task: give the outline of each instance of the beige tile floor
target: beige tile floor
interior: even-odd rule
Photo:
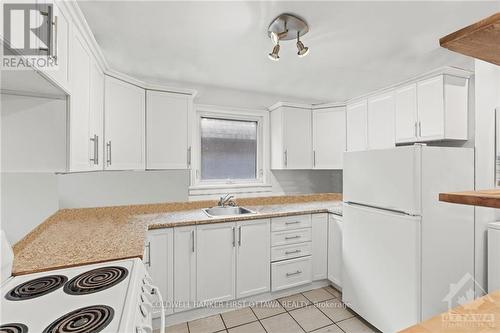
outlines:
[[[329,286],[297,294],[276,300],[260,303],[254,306],[223,313],[172,326],[166,328],[166,333],[213,333],[217,332],[238,333],[302,333],[306,332],[325,333],[379,333],[379,331],[372,327],[344,305],[341,301],[341,292]]]

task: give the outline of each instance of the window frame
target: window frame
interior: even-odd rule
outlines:
[[[265,110],[259,110],[203,105],[197,105],[194,119],[192,127],[193,131],[192,139],[193,155],[193,160],[191,172],[190,190],[209,190],[209,194],[214,194],[219,190],[228,190],[228,192],[239,189],[255,187],[271,187],[268,183],[268,176],[269,150],[268,146],[269,134],[269,113]],[[257,123],[257,134],[256,179],[212,180],[201,180],[201,118],[211,118],[227,120],[244,121],[251,121]]]

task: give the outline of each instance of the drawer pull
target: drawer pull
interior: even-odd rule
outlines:
[[[292,222],[285,222],[286,226],[287,225],[297,224],[301,222],[299,221],[294,221]]]
[[[300,274],[303,272],[299,270],[295,271],[297,272],[290,273],[286,273],[287,278],[288,277]]]
[[[302,251],[299,249],[292,251],[286,251],[285,253],[286,255],[291,254],[299,253]]]
[[[297,236],[291,236],[285,237],[285,240],[296,239],[302,237],[299,235],[295,235]]]

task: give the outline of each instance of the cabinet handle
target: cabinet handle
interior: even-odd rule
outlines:
[[[296,239],[302,237],[299,235],[295,235],[297,236],[293,236],[285,237],[285,240]]]
[[[187,152],[187,165],[189,169],[191,166],[191,147],[188,147]]]
[[[420,121],[418,122],[419,132],[419,137],[423,136],[422,135],[422,126]]]
[[[285,251],[286,256],[287,255],[290,254],[299,253],[302,251],[299,249],[292,251]]]
[[[147,265],[150,267],[151,267],[151,244],[149,241],[148,244],[146,246],[147,250],[148,248],[147,254],[148,252],[148,261],[143,263]]]
[[[98,164],[97,159],[97,151],[96,153],[97,145],[97,135],[94,134],[94,136],[90,138],[90,140],[93,144],[93,158],[90,158],[90,161],[93,162],[94,165]]]
[[[53,39],[52,43],[53,47],[53,56],[57,61],[58,53],[58,17],[56,16],[54,16],[54,20],[52,23],[54,35],[53,34]]]
[[[415,137],[418,137],[418,123],[419,122],[415,121],[414,128],[414,133]]]
[[[95,135],[95,153],[94,157],[95,161],[94,160],[95,165],[98,165],[99,163],[99,136],[97,135]]]
[[[235,243],[236,243],[235,239],[236,235],[235,234],[236,230],[235,232],[235,227],[232,228],[233,236],[232,243],[233,247],[235,247]]]
[[[300,223],[300,221],[295,221],[291,222],[285,222],[285,225],[291,225]]]
[[[286,274],[287,277],[295,275],[300,274],[303,272],[299,270],[295,271],[297,272],[287,273]]]
[[[112,151],[111,147],[111,143],[112,144],[111,140],[106,144],[107,150],[107,164],[108,166],[112,164],[111,149]]]
[[[316,152],[317,151],[313,150],[313,168],[317,167],[316,166]]]
[[[288,160],[287,162],[288,158],[287,149],[285,149],[284,152],[284,164],[285,168],[287,168]]]
[[[241,246],[242,242],[242,228],[240,225],[238,229],[239,234],[238,241],[238,245]]]
[[[191,232],[192,247],[192,251],[194,254],[195,250],[195,232],[193,229]]]

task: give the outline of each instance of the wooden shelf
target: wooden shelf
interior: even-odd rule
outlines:
[[[448,35],[440,39],[440,45],[445,48],[463,54],[489,62],[500,66],[500,12],[493,15],[473,24]]]
[[[495,189],[491,190],[469,191],[461,192],[439,193],[439,200],[441,201],[460,204],[480,206],[496,208],[500,208],[500,189]]]

